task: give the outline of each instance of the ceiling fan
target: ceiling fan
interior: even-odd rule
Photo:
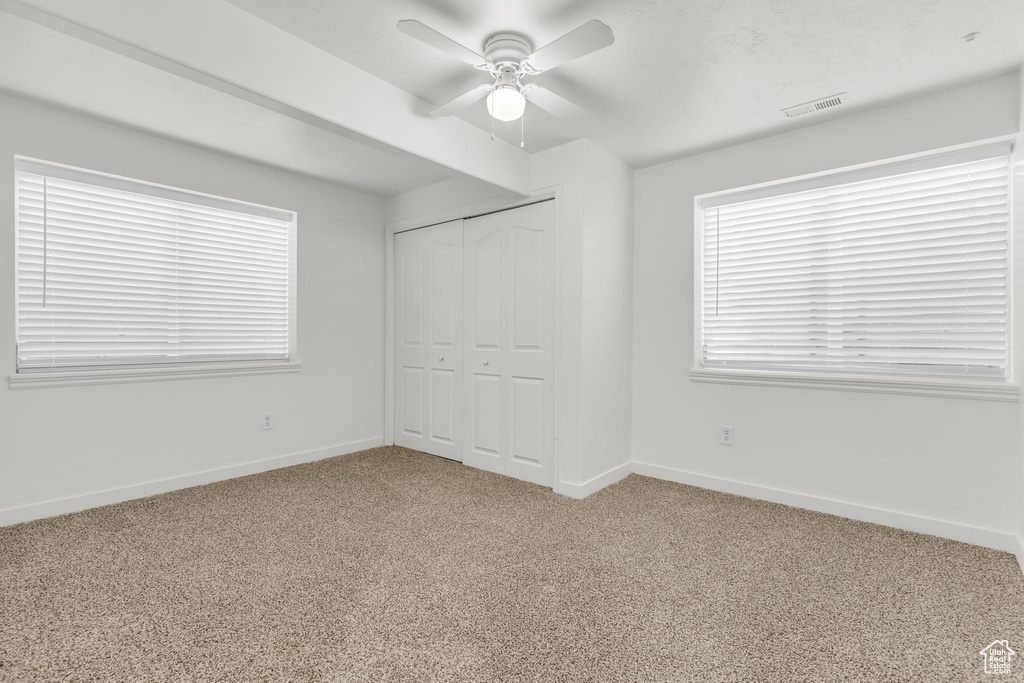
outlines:
[[[510,32],[495,33],[484,42],[483,56],[460,44],[418,21],[402,20],[396,25],[399,30],[463,61],[477,69],[487,72],[494,78],[493,82],[479,85],[434,109],[431,114],[435,116],[447,116],[486,97],[488,111],[494,120],[513,121],[523,116],[527,99],[548,112],[560,118],[571,119],[577,118],[584,113],[582,109],[556,94],[534,83],[522,83],[523,78],[539,74],[610,45],[615,41],[610,27],[597,20],[588,22],[539,49],[534,50],[531,41],[521,34]]]

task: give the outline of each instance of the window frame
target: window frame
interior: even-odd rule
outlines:
[[[696,195],[693,201],[693,285],[693,357],[689,378],[690,382],[894,394],[1009,402],[1019,402],[1020,389],[1016,377],[1013,348],[1015,259],[1013,230],[1016,213],[1014,202],[1013,167],[1020,159],[1013,135],[996,138],[796,176]],[[874,375],[711,368],[703,366],[704,231],[702,201],[729,195],[759,191],[869,169],[999,144],[1011,144],[1009,167],[1008,256],[1009,260],[1007,292],[1007,356],[1005,381],[969,380]]]
[[[42,370],[19,372],[16,361],[8,377],[8,388],[13,389],[132,383],[189,379],[298,373],[302,367],[298,341],[297,270],[298,212],[252,202],[70,165],[21,155],[14,155],[12,159],[14,204],[15,213],[12,219],[14,238],[13,260],[15,281],[20,267],[17,222],[17,167],[20,162],[109,179],[113,182],[153,188],[162,196],[177,194],[202,200],[208,205],[226,203],[230,205],[291,214],[292,218],[288,228],[288,358],[283,360],[219,361],[120,367],[103,366],[92,369]],[[14,346],[18,344],[18,293],[16,283],[12,291],[14,323],[12,327]]]

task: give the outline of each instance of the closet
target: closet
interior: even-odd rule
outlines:
[[[395,234],[395,406],[395,443],[543,485],[553,486],[555,446],[555,337],[556,295],[555,201],[547,201],[509,210]]]

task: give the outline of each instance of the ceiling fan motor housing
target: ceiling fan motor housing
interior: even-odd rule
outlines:
[[[517,65],[533,52],[533,45],[526,37],[516,33],[505,32],[495,34],[487,39],[484,46],[484,55],[487,60],[496,65],[509,63]]]

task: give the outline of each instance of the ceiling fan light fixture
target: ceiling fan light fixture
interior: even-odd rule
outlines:
[[[519,119],[525,111],[526,99],[516,86],[511,84],[503,84],[495,87],[493,91],[487,95],[486,103],[489,114],[496,119],[507,122]]]
[[[579,118],[583,110],[537,84],[521,82],[521,78],[534,76],[611,45],[614,41],[612,30],[605,24],[595,18],[536,50],[527,37],[515,32],[502,32],[493,34],[485,41],[482,55],[416,20],[404,19],[397,23],[398,30],[491,75],[494,79],[493,84],[481,84],[433,109],[430,113],[434,116],[447,116],[462,108],[478,102],[486,94],[486,105],[491,118],[491,137],[494,138],[494,120],[509,122],[524,119],[527,95],[534,105],[558,117]]]

